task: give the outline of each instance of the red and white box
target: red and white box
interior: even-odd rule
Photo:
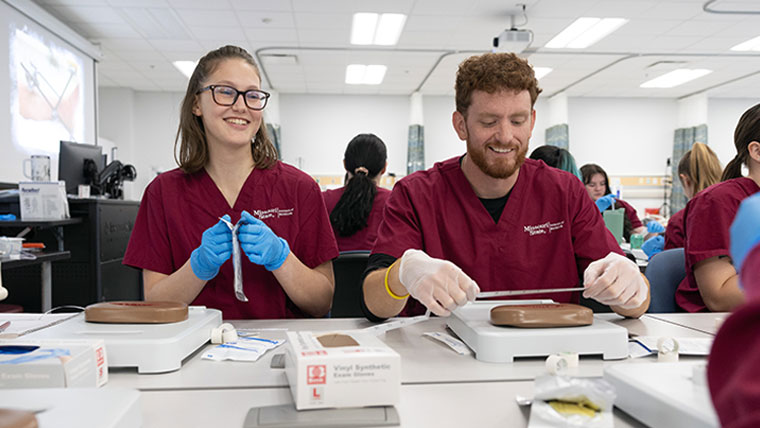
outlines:
[[[336,332],[321,332],[302,331],[287,333],[285,370],[297,410],[325,408],[336,408],[393,405],[399,403],[400,391],[400,356],[377,337],[369,333],[360,331]]]
[[[9,347],[28,347],[36,349],[21,353],[7,353],[0,356],[0,389],[9,388],[41,388],[100,387],[108,381],[108,365],[105,344],[102,339],[34,340],[24,340],[20,339],[11,340],[0,340],[0,346]]]

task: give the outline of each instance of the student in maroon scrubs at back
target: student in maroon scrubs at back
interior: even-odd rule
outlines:
[[[683,188],[683,192],[687,199],[691,199],[696,194],[708,187],[719,182],[722,172],[722,168],[716,154],[705,144],[697,142],[684,154],[678,165],[678,175]],[[682,209],[671,216],[668,222],[665,235],[664,249],[683,248],[685,239],[684,220],[684,210]]]
[[[373,134],[359,134],[350,141],[345,151],[343,163],[346,170],[345,187],[322,192],[335,234],[339,251],[371,250],[377,237],[377,229],[381,221],[386,200],[390,193],[387,189],[378,187],[378,183],[387,166],[387,150],[382,140]]]
[[[145,300],[168,300],[220,309],[225,319],[315,317],[326,315],[331,306],[334,284],[331,261],[338,253],[320,190],[312,178],[295,168],[278,161],[276,150],[268,138],[262,116],[269,94],[261,90],[260,74],[252,56],[241,47],[226,46],[210,52],[200,60],[190,79],[180,112],[178,168],[158,175],[146,188],[123,263],[143,270]],[[235,299],[232,261],[232,233],[221,218],[240,224],[238,234],[241,249],[243,289],[248,302]]]
[[[760,190],[760,103],[746,111],[739,120],[734,135],[734,143],[738,153],[723,171],[722,182],[705,189],[690,200],[685,209],[685,228],[686,232],[685,253],[686,276],[676,291],[676,303],[687,312],[712,311],[720,312],[731,311],[744,301],[744,296],[737,283],[738,279],[737,271],[729,256],[729,227],[742,200]],[[750,171],[747,177],[742,176],[742,165],[746,165]]]
[[[740,275],[739,282],[745,293],[747,302],[741,306],[724,322],[714,340],[708,361],[708,383],[715,408],[722,426],[727,428],[754,427],[760,426],[760,412],[757,407],[760,402],[760,319],[760,193],[746,199],[741,205],[731,228],[731,257]]]
[[[571,174],[525,157],[536,116],[534,105],[540,91],[531,66],[514,54],[492,53],[469,58],[460,64],[456,80],[456,109],[452,118],[454,128],[461,140],[466,141],[466,154],[434,164],[432,168],[409,175],[396,183],[389,198],[363,283],[364,312],[371,321],[391,317],[402,312],[406,315],[421,314],[426,308],[442,316],[474,299],[479,291],[577,287],[582,274],[585,297],[595,299],[623,315],[638,316],[645,312],[649,303],[649,287],[635,264],[626,258],[605,226],[601,215],[579,180]],[[551,298],[559,302],[578,302],[580,293],[540,293],[529,298]]]

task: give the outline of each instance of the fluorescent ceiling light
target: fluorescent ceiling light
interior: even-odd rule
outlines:
[[[174,61],[173,64],[179,71],[189,79],[195,69],[197,62],[195,61]]]
[[[643,83],[639,86],[642,88],[671,88],[699,78],[708,74],[712,73],[712,70],[704,69],[677,69]]]
[[[397,43],[406,21],[406,15],[402,14],[385,13],[380,15],[376,13],[356,13],[353,17],[351,36],[351,43],[358,45],[394,45]]]
[[[605,18],[581,17],[576,20],[546,44],[545,48],[572,48],[577,49],[589,47],[627,23],[628,19],[618,18]]]
[[[346,67],[345,83],[355,85],[363,84],[368,85],[379,85],[383,81],[387,68],[385,65],[373,65],[351,64]]]
[[[533,67],[534,72],[535,74],[535,78],[538,80],[545,76],[553,71],[553,69],[548,67]]]
[[[729,49],[735,51],[760,51],[760,36],[754,38],[734,46]]]

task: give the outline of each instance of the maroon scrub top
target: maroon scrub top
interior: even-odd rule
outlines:
[[[685,211],[685,229],[686,233],[685,248],[685,258],[686,276],[679,286],[676,292],[676,302],[680,307],[689,312],[699,312],[708,310],[700,294],[694,274],[694,266],[699,262],[715,256],[730,256],[730,234],[729,229],[742,200],[760,190],[757,184],[750,178],[742,177],[715,184],[700,192],[688,202]]]
[[[760,332],[760,299],[753,299],[738,308],[724,322],[716,335],[710,352],[707,369],[707,378],[711,397],[722,428],[752,428],[760,426],[760,412],[757,407],[760,402]],[[754,285],[760,288],[760,283]]]
[[[377,190],[369,216],[367,220],[367,226],[350,236],[339,236],[335,230],[335,237],[338,245],[339,251],[354,251],[356,250],[369,251],[373,248],[377,237],[377,231],[383,217],[383,212],[387,199],[391,192],[387,189],[377,186]],[[323,195],[328,214],[335,208],[345,189],[345,187],[323,191]]]
[[[293,254],[310,269],[337,257],[338,252],[319,187],[311,177],[291,166],[278,162],[269,169],[254,169],[246,180],[232,209],[205,169],[189,175],[177,169],[158,175],[146,189],[123,263],[127,265],[170,275],[186,263],[192,251],[200,245],[203,232],[218,222],[221,216],[229,214],[233,223],[238,221],[244,209],[267,224],[275,234],[287,241]],[[302,317],[306,316],[287,296],[274,275],[263,267],[250,262],[243,252],[242,263],[244,291],[250,302],[239,302],[233,293],[234,273],[231,259],[224,263],[216,277],[208,281],[200,293],[192,303],[222,310],[224,319],[270,319]]]
[[[630,220],[632,230],[636,229],[643,226],[643,224],[637,215],[635,208],[628,203],[621,199],[616,199],[616,203],[617,202],[624,208],[626,217]]]
[[[526,159],[498,222],[493,219],[476,195],[462,171],[458,157],[434,164],[430,170],[417,172],[399,181],[395,186],[389,199],[373,253],[382,253],[398,258],[408,248],[421,249],[434,258],[450,260],[476,281],[482,291],[576,287],[580,282],[580,276],[590,262],[603,258],[611,252],[624,254],[605,226],[599,210],[588,195],[584,186],[573,174],[547,166],[543,162]],[[525,299],[551,298],[558,302],[579,302],[579,293],[549,293],[521,297]],[[425,306],[410,298],[403,315],[423,314]]]
[[[684,217],[685,209],[682,209],[671,216],[667,224],[665,235],[665,244],[664,249],[680,248],[684,247],[685,234],[684,225]]]

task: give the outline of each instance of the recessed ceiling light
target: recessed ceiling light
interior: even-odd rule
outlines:
[[[640,88],[672,88],[712,73],[712,70],[706,69],[677,69],[650,80],[641,84]]]
[[[627,19],[619,18],[606,18],[580,17],[553,38],[544,46],[547,48],[572,48],[577,49],[589,47],[603,38],[615,31],[629,21]]]
[[[346,70],[345,81],[346,84],[358,85],[362,84],[367,85],[379,85],[383,81],[387,68],[385,65],[374,65],[352,64],[347,66]]]
[[[358,45],[394,45],[397,43],[406,20],[406,15],[402,14],[386,13],[382,14],[372,13],[356,13],[353,17],[351,36],[351,43]]]
[[[191,76],[197,65],[197,61],[174,61],[173,64],[179,71],[189,79]]]
[[[548,67],[533,67],[534,72],[536,80],[540,80],[540,79],[553,71],[553,69]]]
[[[760,51],[760,36],[754,38],[741,43],[730,48],[730,50],[735,51]]]

